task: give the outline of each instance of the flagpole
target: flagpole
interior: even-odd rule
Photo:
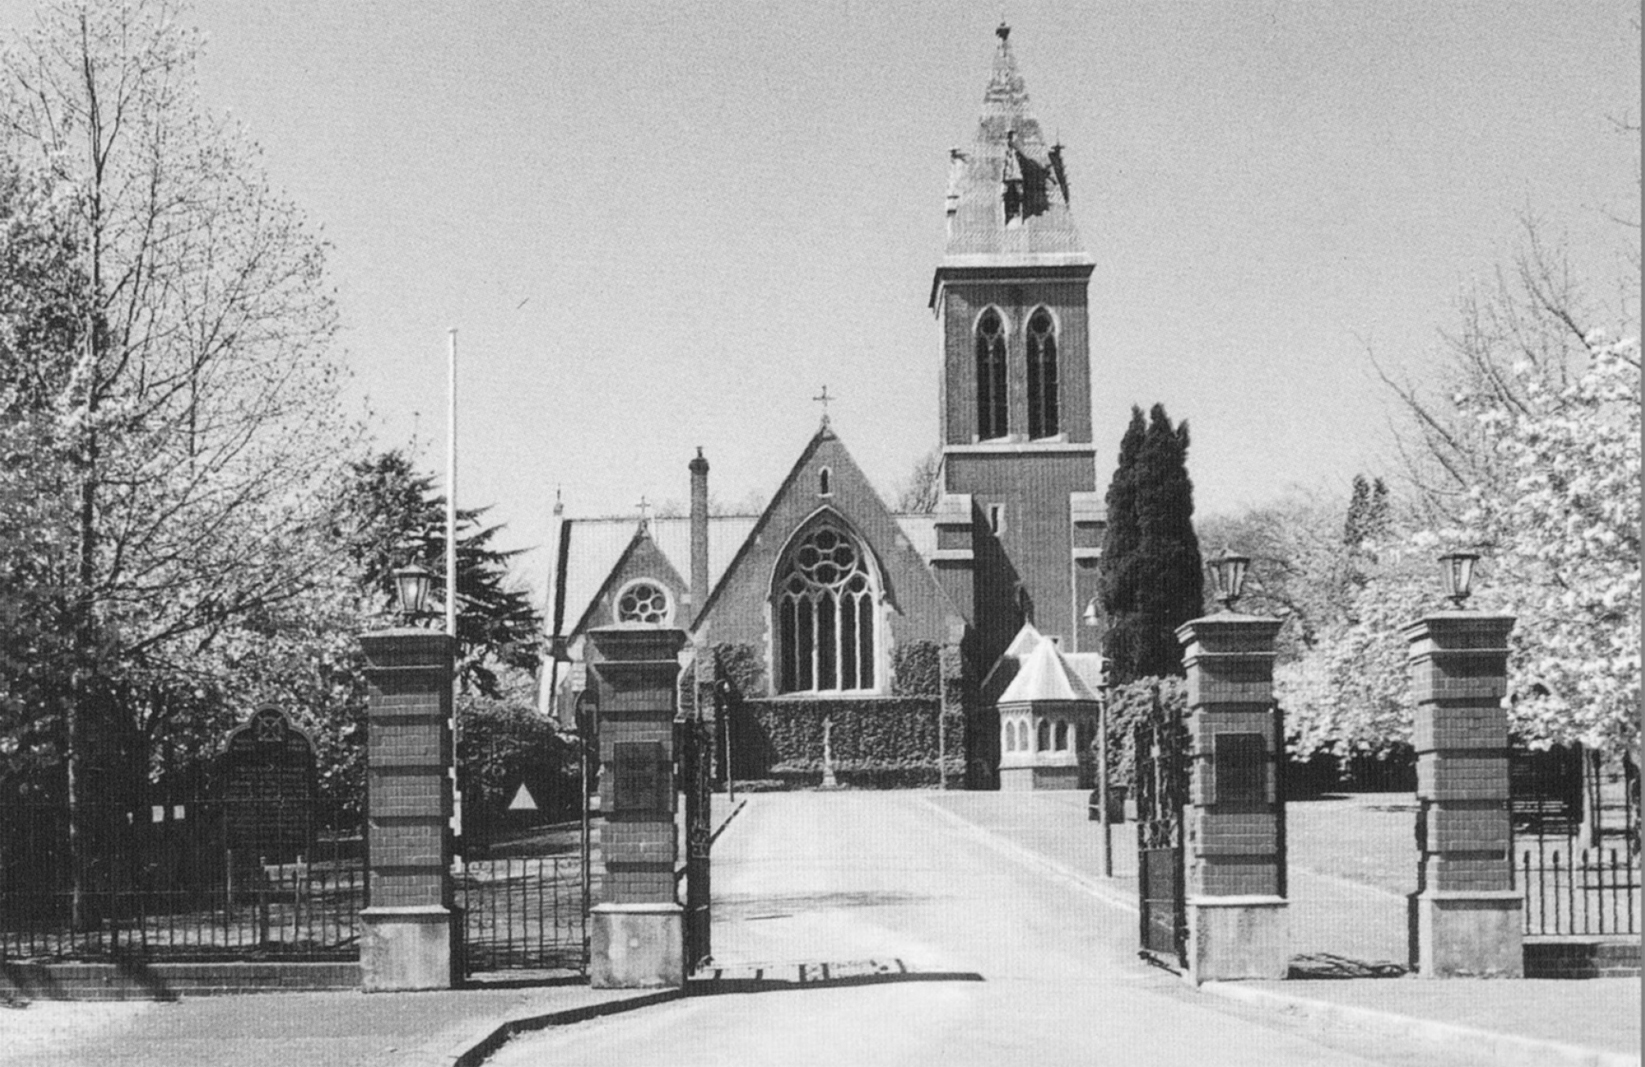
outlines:
[[[453,644],[453,656],[456,656],[458,575],[457,563],[457,328],[448,329],[447,471],[445,561],[446,592],[445,601],[445,629]],[[457,694],[458,681],[454,669],[452,680],[452,698],[449,725],[452,749],[450,770],[452,798],[451,832],[459,843],[462,837],[462,797],[457,774]],[[459,854],[453,859],[460,867],[461,859]]]
[[[445,618],[446,634],[455,639],[457,635],[457,439],[457,329],[452,327],[448,332],[447,486],[446,503],[446,577]]]

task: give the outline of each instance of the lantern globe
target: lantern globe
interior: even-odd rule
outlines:
[[[1219,555],[1208,562],[1214,597],[1227,611],[1232,611],[1234,605],[1241,596],[1250,561],[1249,557],[1234,553],[1226,546]]]
[[[1460,609],[1471,594],[1475,567],[1480,557],[1477,553],[1459,550],[1444,554],[1439,559],[1441,566],[1441,573],[1445,595]]]
[[[433,573],[414,563],[392,572],[401,616],[409,621],[423,614],[432,585]]]

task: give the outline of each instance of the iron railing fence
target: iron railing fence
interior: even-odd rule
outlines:
[[[138,806],[83,804],[73,819],[62,806],[15,805],[0,830],[0,959],[79,959],[226,960],[251,958],[350,959],[358,957],[357,913],[367,904],[362,837],[358,828],[316,800],[214,799],[169,800]]]
[[[1575,835],[1533,837],[1519,843],[1518,877],[1524,897],[1524,933],[1529,936],[1606,935],[1639,935],[1640,924],[1642,879],[1639,856],[1626,848],[1581,848]]]
[[[1516,745],[1510,752],[1510,819],[1512,828],[1514,877],[1523,896],[1524,933],[1529,936],[1638,935],[1641,925],[1641,871],[1638,851],[1637,776],[1626,759],[1617,774],[1601,759],[1577,746],[1556,746],[1539,752]]]
[[[585,970],[588,961],[589,935],[584,893],[582,855],[470,859],[462,865],[455,892],[464,915],[464,954],[466,974],[474,974],[507,970]],[[592,899],[600,899],[598,880],[590,888]]]

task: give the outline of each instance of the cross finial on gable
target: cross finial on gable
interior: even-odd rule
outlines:
[[[640,526],[645,527],[648,523],[650,504],[643,494],[641,498],[636,506],[639,511],[640,517]]]
[[[828,408],[828,404],[838,398],[829,395],[827,385],[824,384],[819,395],[812,398],[814,402],[818,402],[822,404],[823,408],[822,422],[825,427],[829,424]]]

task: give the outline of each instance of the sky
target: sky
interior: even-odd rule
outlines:
[[[231,112],[262,147],[268,173],[329,239],[352,393],[383,447],[416,443],[423,466],[444,475],[448,330],[459,331],[458,502],[504,524],[520,577],[543,590],[556,494],[570,517],[639,513],[636,504],[686,501],[688,461],[700,445],[710,461],[712,494],[727,506],[770,495],[817,427],[824,383],[833,427],[888,497],[937,440],[939,335],[926,301],[943,243],[948,150],[972,141],[1002,12],[1041,125],[1066,146],[1073,211],[1096,267],[1090,286],[1098,485],[1106,485],[1132,404],[1188,420],[1198,515],[1227,514],[1301,489],[1343,494],[1354,473],[1395,474],[1388,399],[1365,353],[1419,380],[1431,372],[1461,292],[1511,262],[1527,212],[1569,247],[1576,272],[1607,297],[1637,236],[1610,216],[1638,218],[1639,140],[1613,123],[1640,117],[1638,4],[1620,0],[1453,2],[830,2],[469,3],[200,0],[191,16],[208,36],[200,79],[207,106]],[[0,30],[27,24],[32,3],[0,0]]]

